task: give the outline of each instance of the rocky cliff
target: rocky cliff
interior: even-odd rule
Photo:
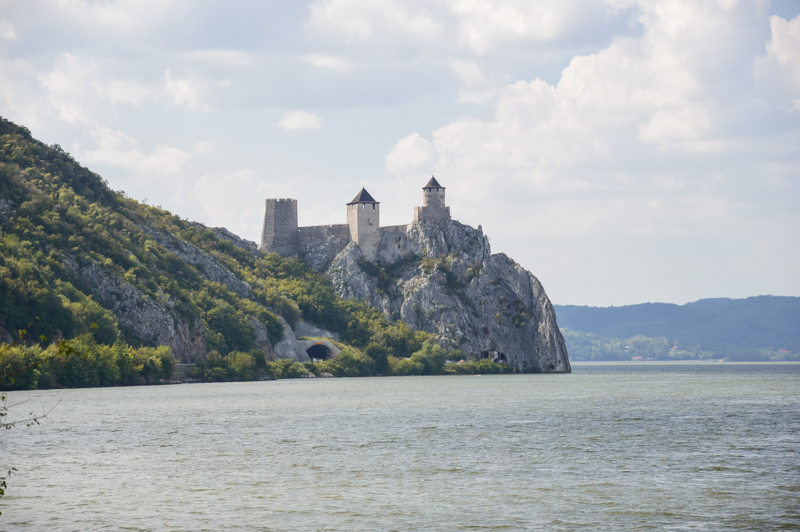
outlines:
[[[491,254],[490,245],[480,226],[476,229],[452,220],[413,222],[407,229],[383,233],[375,263],[365,261],[357,244],[351,243],[333,259],[326,272],[341,297],[359,299],[381,310],[392,319],[402,319],[413,329],[433,333],[443,347],[461,349],[469,358],[481,358],[494,354],[519,372],[571,372],[564,340],[557,326],[554,309],[538,279],[504,254]]]
[[[83,288],[105,307],[116,315],[121,331],[123,339],[129,341],[139,341],[147,345],[168,345],[181,363],[194,363],[204,358],[206,351],[203,323],[201,319],[190,319],[173,311],[174,300],[166,296],[160,301],[156,301],[122,279],[112,276],[92,260],[80,259],[64,254],[62,260],[66,269],[72,273],[73,283]]]

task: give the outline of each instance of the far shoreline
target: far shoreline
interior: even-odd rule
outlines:
[[[691,365],[757,365],[770,364],[777,365],[781,364],[796,365],[800,364],[800,361],[725,361],[717,359],[707,359],[703,360],[659,360],[637,361],[570,361],[570,366],[591,365]]]

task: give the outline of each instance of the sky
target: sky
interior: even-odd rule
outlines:
[[[792,0],[317,0],[312,2],[165,0],[0,0],[0,115],[29,128],[37,139],[60,146],[129,196],[210,226],[222,226],[259,243],[265,198],[297,198],[300,225],[346,223],[345,205],[363,186],[381,203],[381,225],[409,223],[431,174],[444,186],[453,217],[488,234],[493,252],[507,254],[539,278],[553,303],[602,306],[655,302],[684,303],[707,297],[800,296],[800,1]]]

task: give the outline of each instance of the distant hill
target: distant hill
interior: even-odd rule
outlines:
[[[638,335],[649,337],[665,337],[671,341],[710,350],[733,348],[800,351],[800,297],[758,296],[744,299],[714,298],[701,300],[683,305],[660,303],[648,303],[615,307],[594,307],[567,305],[555,305],[558,323],[561,328],[588,333],[607,338],[629,338]]]

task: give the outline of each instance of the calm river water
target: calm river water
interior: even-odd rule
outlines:
[[[1,505],[0,530],[320,530],[343,531],[392,530],[768,530],[800,528],[800,365],[639,365],[575,365],[572,375],[522,375],[328,379],[24,392],[11,394],[11,402],[28,401],[13,410],[20,414],[62,401],[43,425],[0,433],[0,464],[18,468]]]

